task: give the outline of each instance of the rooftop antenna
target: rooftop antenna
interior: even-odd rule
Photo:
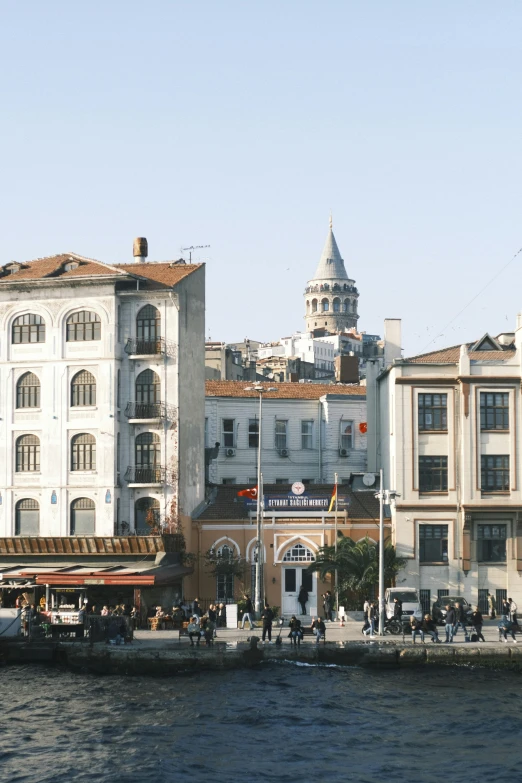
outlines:
[[[189,263],[191,263],[192,259],[192,251],[194,251],[197,249],[209,248],[211,246],[209,245],[201,245],[199,246],[192,246],[185,248],[181,248],[181,252],[183,253],[184,252],[189,251]]]

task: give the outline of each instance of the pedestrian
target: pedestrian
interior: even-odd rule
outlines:
[[[488,602],[489,615],[490,619],[495,619],[496,617],[496,604],[494,596],[490,593],[488,592],[487,598]]]
[[[218,609],[218,626],[221,628],[226,628],[226,606],[224,603],[220,603]]]
[[[510,618],[510,603],[508,599],[504,598],[501,603],[502,619],[509,620]]]
[[[374,636],[375,628],[376,610],[374,602],[370,602],[368,612],[368,627],[363,632],[365,636],[369,634],[372,639]]]
[[[402,618],[403,611],[402,607],[402,603],[399,598],[395,597],[394,596],[393,603],[393,617],[401,622]]]
[[[190,620],[189,624],[187,629],[190,640],[191,646],[194,646],[194,638],[196,638],[196,643],[198,647],[200,642],[201,631],[199,621],[199,617],[195,614]]]
[[[425,614],[421,624],[421,628],[424,633],[429,635],[434,643],[441,643],[438,634],[438,630],[435,622],[429,613]]]
[[[325,639],[326,627],[324,621],[319,617],[313,619],[312,626],[312,630],[316,637],[316,644],[318,644],[321,638]]]
[[[213,625],[213,638],[217,637],[216,629],[217,627],[217,607],[213,604],[209,604],[208,616],[209,620]]]
[[[483,621],[483,617],[477,606],[473,606],[474,610],[471,616],[471,624],[477,637],[476,641],[480,641],[485,642],[485,639],[482,633]]]
[[[201,614],[201,612],[199,604],[199,598],[197,597],[193,600],[192,605],[192,616],[196,616],[199,618]]]
[[[507,632],[510,632],[514,643],[516,644],[517,640],[515,634],[515,628],[510,620],[503,619],[498,623],[499,633],[503,635],[502,641],[507,643]]]
[[[306,616],[306,604],[309,598],[309,595],[303,584],[299,592],[298,597],[298,601],[301,607],[301,614]]]
[[[244,608],[243,612],[241,629],[244,630],[245,622],[247,619],[249,622],[251,631],[255,627],[253,617],[253,607],[252,602],[249,596],[246,594],[243,596],[244,600]]]
[[[465,641],[469,641],[469,637],[466,625],[466,612],[463,605],[459,602],[456,602],[455,606],[456,620],[454,631],[454,636],[456,635],[459,627],[462,627],[465,637]]]
[[[323,601],[324,617],[325,621],[332,621],[332,607],[333,601],[332,596],[330,591],[327,591],[323,596]]]
[[[262,640],[264,643],[267,635],[269,644],[272,644],[271,638],[272,630],[272,623],[274,618],[274,614],[272,610],[268,604],[265,604],[263,612],[261,616],[263,623]]]
[[[294,616],[293,614],[289,622],[290,633],[289,634],[291,642],[291,645],[299,647],[301,640],[302,636],[301,621]]]
[[[421,642],[424,643],[424,632],[421,623],[413,614],[410,618],[410,627],[412,635],[412,640],[415,645],[416,639],[417,634],[419,634],[421,638]]]
[[[449,643],[453,642],[454,631],[457,620],[456,612],[454,607],[447,603],[446,608],[445,629],[446,637],[445,642]]]
[[[368,613],[370,604],[367,598],[364,600],[363,609],[363,617],[365,626],[368,620]]]
[[[517,621],[517,615],[516,617],[517,609],[517,605],[513,599],[512,598],[508,598],[509,604],[509,613],[510,619],[513,624],[518,624]]]

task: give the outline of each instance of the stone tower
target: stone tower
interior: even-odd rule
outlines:
[[[330,218],[329,231],[315,275],[308,283],[304,293],[305,301],[305,308],[306,332],[313,332],[317,330],[325,330],[334,333],[357,327],[358,313],[358,293],[354,280],[349,279],[332,230],[332,219]]]

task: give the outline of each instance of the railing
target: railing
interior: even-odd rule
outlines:
[[[125,411],[125,416],[130,419],[167,419],[171,421],[176,418],[177,410],[176,406],[170,405],[160,401],[156,403],[148,403],[128,402]]]
[[[166,469],[160,466],[154,467],[129,466],[126,471],[125,475],[125,479],[128,483],[149,485],[166,483]]]
[[[149,339],[145,339],[129,338],[125,346],[125,352],[130,356],[153,355],[166,355],[174,359],[177,355],[177,348],[175,343],[169,340],[163,338]]]

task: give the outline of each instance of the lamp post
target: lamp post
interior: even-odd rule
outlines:
[[[380,489],[376,496],[379,500],[379,623],[378,634],[383,637],[384,633],[385,605],[384,600],[384,504],[388,503],[400,494],[392,490],[384,490],[383,485],[383,471],[381,468],[380,473]]]
[[[277,388],[271,387],[265,387],[257,384],[251,387],[246,387],[244,391],[256,391],[259,395],[259,414],[258,439],[257,491],[256,536],[256,544],[257,556],[255,578],[255,609],[256,613],[260,614],[263,608],[262,601],[263,548],[262,547],[262,511],[264,503],[262,481],[263,483],[262,474],[261,458],[262,448],[262,412],[263,394],[266,392],[278,392]]]

